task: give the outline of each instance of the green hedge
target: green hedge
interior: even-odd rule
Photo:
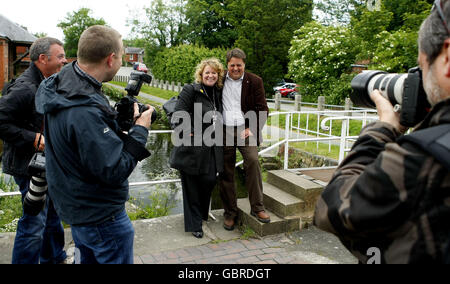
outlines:
[[[221,48],[211,49],[193,45],[182,45],[174,47],[167,48],[157,54],[154,60],[151,64],[151,68],[152,72],[157,79],[173,82],[180,82],[183,84],[188,84],[194,82],[194,75],[196,66],[204,59],[215,57],[219,59],[225,66],[226,60],[226,50]]]

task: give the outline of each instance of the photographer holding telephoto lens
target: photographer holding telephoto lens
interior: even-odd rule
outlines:
[[[363,74],[352,82],[355,93],[352,99],[359,104],[376,107],[380,118],[378,122],[367,125],[362,131],[348,156],[339,167],[317,203],[314,220],[315,225],[338,236],[344,245],[363,263],[418,263],[422,262],[450,263],[450,257],[450,55],[450,0],[435,0],[431,13],[421,26],[419,34],[419,52],[418,61],[421,69],[412,69],[408,74],[392,75],[370,72]],[[404,135],[407,127],[416,126],[412,134]],[[380,252],[378,260],[372,259],[374,250]]]

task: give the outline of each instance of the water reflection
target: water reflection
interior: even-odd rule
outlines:
[[[146,147],[151,153],[150,157],[139,163],[129,178],[129,183],[173,179],[179,179],[178,171],[170,168],[169,163],[170,152],[173,148],[173,144],[171,142],[171,134],[150,134],[148,140]],[[171,183],[173,184],[168,184],[144,186],[130,187],[130,195],[145,204],[149,205],[150,203],[149,197],[155,190],[159,190],[169,195],[170,200],[175,202],[175,207],[170,212],[170,214],[179,214],[183,212],[181,184],[179,183]]]

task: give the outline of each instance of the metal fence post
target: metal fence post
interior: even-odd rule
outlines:
[[[345,157],[346,144],[347,136],[347,129],[348,121],[347,119],[343,119],[342,122],[341,134],[340,145],[339,158],[338,163],[341,164]]]
[[[289,147],[290,129],[290,123],[291,113],[287,113],[286,115],[285,134],[285,140],[286,140],[285,144],[284,163],[284,170],[287,170],[288,168],[289,154]]]

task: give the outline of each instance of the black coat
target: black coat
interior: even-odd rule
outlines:
[[[15,176],[28,176],[27,167],[35,151],[33,144],[37,133],[41,132],[43,124],[43,116],[35,111],[35,94],[40,84],[44,78],[39,69],[32,62],[30,67],[15,81],[14,85],[10,87],[8,93],[3,95],[0,99],[0,139],[4,140],[3,159],[3,172]]]
[[[223,140],[221,138],[223,134],[223,123],[221,119],[221,113],[223,112],[222,97],[222,90],[214,88],[216,113],[219,120],[215,122],[216,127],[213,135],[209,135],[209,131],[214,128],[212,122],[203,122],[203,119],[208,112],[214,111],[214,105],[213,101],[205,92],[205,88],[200,84],[193,84],[185,86],[179,95],[177,104],[175,108],[175,112],[172,116],[172,122],[175,127],[176,136],[182,137],[182,131],[188,134],[195,134],[189,138],[190,145],[184,144],[173,148],[169,162],[172,167],[190,175],[196,175],[207,174],[215,161],[217,172],[223,172]],[[209,137],[215,137],[216,134],[221,139],[219,146],[205,145],[205,141],[202,139],[205,134]],[[189,115],[191,124],[183,124],[183,121],[178,119],[181,117],[180,112],[184,112]],[[200,121],[201,129],[195,130],[195,121]],[[201,112],[198,108],[195,110],[194,106],[197,102],[202,105]]]

